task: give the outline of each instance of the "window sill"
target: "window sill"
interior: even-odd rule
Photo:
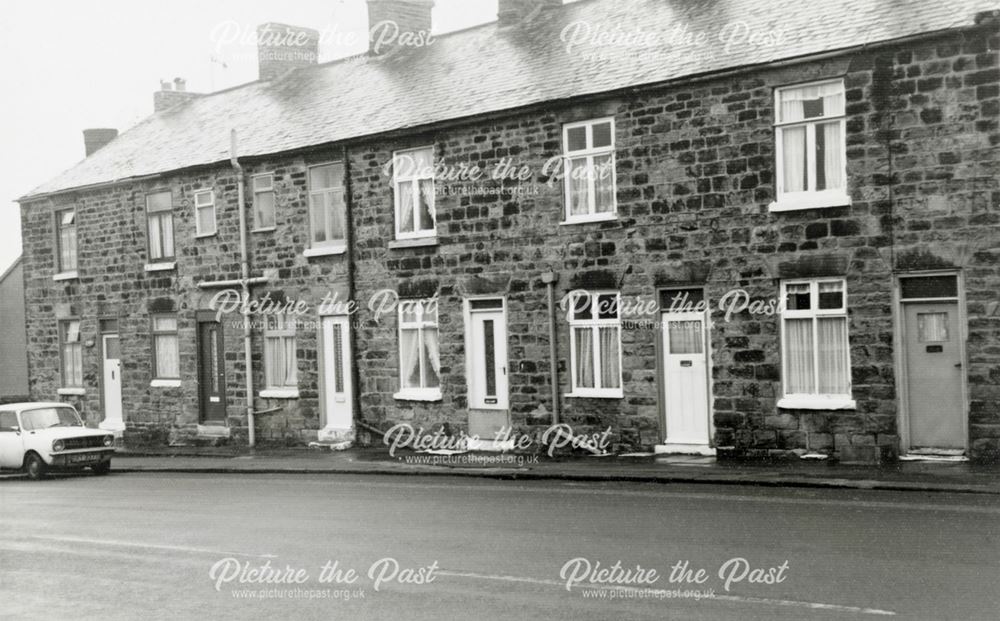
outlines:
[[[198,239],[203,239],[207,238],[216,237],[217,235],[217,231],[215,232],[199,234],[196,234],[195,238]]]
[[[53,276],[53,281],[59,281],[74,280],[79,278],[78,271],[74,270],[70,271],[58,273]]]
[[[277,399],[299,399],[299,392],[297,388],[293,389],[268,389],[260,391],[258,395],[260,398]]]
[[[153,272],[174,270],[176,267],[176,262],[172,261],[170,262],[166,262],[147,264],[143,267],[146,272]]]
[[[256,228],[251,230],[251,233],[266,233],[273,232],[277,229],[273,225],[272,227],[268,227]]]
[[[621,389],[613,389],[609,390],[604,390],[584,391],[578,390],[575,392],[563,394],[564,398],[582,398],[615,399],[620,399],[624,397],[623,390]]]
[[[393,397],[396,400],[409,401],[438,402],[442,400],[442,392],[438,389],[411,390],[402,390],[394,394]]]
[[[799,396],[784,397],[777,402],[777,408],[788,409],[834,410],[852,410],[856,409],[856,401],[848,397],[828,397],[816,395],[803,395]]]
[[[431,247],[439,245],[437,235],[418,238],[410,238],[398,239],[389,241],[387,247],[390,249],[403,249],[408,248]]]
[[[850,206],[852,201],[847,194],[840,192],[818,193],[783,197],[769,204],[768,208],[769,212],[777,212],[796,211],[819,208]]]
[[[582,216],[571,217],[560,223],[560,226],[567,226],[571,225],[592,223],[599,222],[613,221],[618,219],[617,212],[612,212],[610,213],[605,213]]]
[[[338,255],[345,254],[347,250],[346,245],[338,245],[334,246],[330,246],[313,248],[309,248],[304,251],[303,255],[308,258],[315,257]]]
[[[86,388],[59,388],[56,393],[61,396],[86,396]]]
[[[181,387],[181,379],[155,379],[150,382],[150,387],[163,388],[168,388]]]

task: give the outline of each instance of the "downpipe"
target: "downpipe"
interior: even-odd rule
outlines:
[[[249,299],[249,287],[250,283],[248,258],[245,204],[245,175],[237,157],[237,131],[231,129],[230,161],[237,177],[241,274],[240,283],[243,302],[242,307],[245,366],[246,398],[246,407],[248,430],[248,444],[250,448],[255,447],[255,423],[253,389],[252,345],[250,324]]]

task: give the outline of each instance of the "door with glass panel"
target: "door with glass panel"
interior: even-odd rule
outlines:
[[[321,338],[322,342],[325,419],[325,430],[349,430],[353,428],[353,390],[351,372],[351,359],[348,316],[327,316],[322,318]]]
[[[905,385],[909,435],[907,446],[911,450],[927,450],[964,451],[967,442],[963,380],[962,326],[960,322],[957,275],[901,278],[900,287],[903,310],[903,338],[906,380]]]
[[[470,349],[469,382],[470,408],[481,409],[506,410],[508,405],[507,340],[505,311],[503,299],[475,300],[469,300],[470,320]]]
[[[199,355],[198,362],[200,407],[200,422],[221,422],[226,420],[226,400],[224,366],[224,347],[222,322],[212,321],[198,321],[198,349]]]
[[[706,314],[702,300],[703,293],[701,289],[668,290],[661,293],[664,388],[666,423],[665,444],[707,448],[710,442],[708,368],[706,341]]]
[[[101,337],[102,353],[102,372],[104,417],[99,428],[111,430],[124,430],[122,402],[122,390],[120,341],[118,333],[103,333]]]

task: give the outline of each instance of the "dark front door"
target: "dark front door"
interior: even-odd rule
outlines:
[[[224,422],[226,418],[226,402],[224,368],[224,348],[222,324],[215,321],[206,321],[198,323],[200,418],[200,422]]]

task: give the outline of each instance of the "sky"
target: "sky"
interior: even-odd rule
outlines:
[[[314,28],[328,33],[320,45],[320,63],[363,51],[366,47],[367,13],[365,0],[173,0],[164,3],[127,0],[58,1],[18,0],[4,2],[0,24],[0,73],[6,81],[0,109],[0,274],[20,255],[20,216],[16,199],[84,158],[83,128],[112,127],[123,131],[151,113],[153,94],[161,79],[186,78],[189,91],[210,92],[252,81],[257,77],[255,43],[241,38],[262,23],[272,21]],[[436,34],[448,32],[496,19],[497,0],[437,0],[432,17]]]

